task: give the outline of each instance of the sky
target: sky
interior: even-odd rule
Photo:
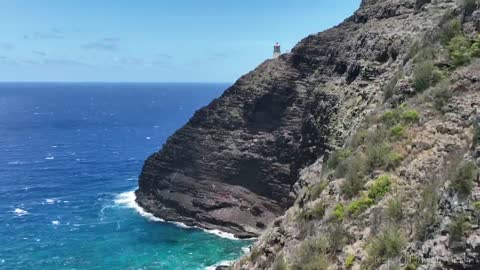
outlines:
[[[0,81],[121,82],[232,82],[272,56],[273,46],[277,40],[282,46],[282,51],[290,50],[303,38],[336,25],[354,13],[360,4],[360,0],[165,0],[0,0]]]

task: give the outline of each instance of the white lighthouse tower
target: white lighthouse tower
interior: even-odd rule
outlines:
[[[277,41],[275,45],[274,44],[273,59],[275,59],[279,58],[279,57],[281,54],[281,48],[279,43]]]

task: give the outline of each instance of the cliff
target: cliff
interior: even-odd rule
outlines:
[[[389,69],[364,84],[369,87],[380,86],[373,95],[382,95],[382,102],[376,99],[366,117],[350,115],[346,119],[359,124],[344,128],[352,133],[338,141],[336,149],[300,171],[298,182],[302,187],[293,206],[269,226],[252,248],[250,253],[233,265],[232,269],[318,270],[324,269],[480,269],[480,118],[480,3],[472,1],[363,1],[362,6],[351,20],[364,24],[360,29],[362,35],[380,31],[382,37],[395,33],[397,40],[405,40],[402,44],[409,49],[398,52],[397,58],[402,59],[394,72]],[[377,61],[373,67],[380,69],[391,66],[393,61],[382,63]],[[350,96],[347,100],[358,100],[359,104],[365,103],[366,99]],[[368,59],[367,54],[358,52],[359,59]],[[334,91],[344,91],[347,87],[343,86]],[[402,35],[408,33],[414,42]],[[355,40],[355,35],[349,33],[350,40]],[[376,43],[373,36],[367,41]]]
[[[381,268],[388,261],[405,256],[423,259],[414,266],[477,269],[480,250],[478,222],[475,217],[480,196],[476,180],[480,149],[476,146],[479,94],[480,40],[476,39],[480,26],[480,13],[474,1],[430,0],[364,0],[356,13],[337,27],[305,38],[290,53],[266,62],[240,79],[219,98],[197,112],[187,124],[170,137],[161,150],[148,158],[140,175],[137,202],[148,211],[168,221],[178,221],[193,226],[230,232],[239,237],[261,236],[249,255],[235,264],[234,269],[310,269]],[[468,182],[468,189],[459,184]]]
[[[409,21],[410,3],[399,4],[394,11],[385,7],[375,11],[376,20],[393,15],[402,25],[377,27],[378,24],[366,24],[367,17],[360,12],[336,28],[307,38],[298,44],[292,53],[283,55],[280,59],[266,61],[255,70],[241,78],[219,98],[206,107],[198,111],[187,124],[168,139],[162,150],[148,158],[140,176],[137,202],[148,211],[166,220],[183,222],[189,225],[232,232],[240,236],[258,235],[272,220],[292,205],[295,196],[293,186],[297,182],[299,169],[313,162],[324,154],[329,147],[345,137],[357,120],[367,113],[366,108],[372,107],[381,100],[380,85],[389,71],[395,70],[413,39],[422,30],[434,25],[415,25]],[[396,17],[405,17],[402,22]]]

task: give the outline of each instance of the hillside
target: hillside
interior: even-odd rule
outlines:
[[[234,269],[480,269],[480,193],[478,167],[480,163],[480,52],[480,11],[469,1],[458,4],[452,1],[437,1],[420,7],[407,16],[418,19],[417,24],[433,23],[438,25],[418,37],[410,46],[407,54],[400,54],[402,61],[389,79],[384,79],[379,93],[384,99],[363,118],[360,125],[352,127],[352,134],[331,153],[301,171],[298,183],[304,187],[293,206],[283,216],[276,219],[253,247],[250,253],[235,264]],[[365,15],[366,2],[356,16],[367,18],[366,24],[378,25],[379,21]],[[384,1],[371,7],[394,6],[395,1]]]
[[[239,237],[261,236],[250,253],[235,264],[233,269],[388,269],[387,264],[402,269],[480,269],[480,249],[478,168],[480,164],[479,131],[480,111],[480,11],[475,1],[430,0],[363,0],[358,11],[337,27],[305,38],[290,53],[266,62],[240,79],[219,98],[197,112],[187,124],[170,137],[162,149],[147,160],[140,176],[137,202],[148,211],[163,219],[232,233]],[[397,262],[406,257],[406,263]]]

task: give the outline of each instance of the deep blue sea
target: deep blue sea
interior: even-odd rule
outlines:
[[[137,178],[146,157],[160,149],[166,138],[185,123],[195,111],[220,95],[228,85],[222,84],[119,84],[95,83],[85,84],[46,83],[0,83],[0,269],[167,269],[204,269],[221,261],[234,259],[242,254],[242,248],[251,243],[243,241],[227,239],[196,229],[188,229],[156,221],[140,214],[134,203],[133,191],[137,186]]]

